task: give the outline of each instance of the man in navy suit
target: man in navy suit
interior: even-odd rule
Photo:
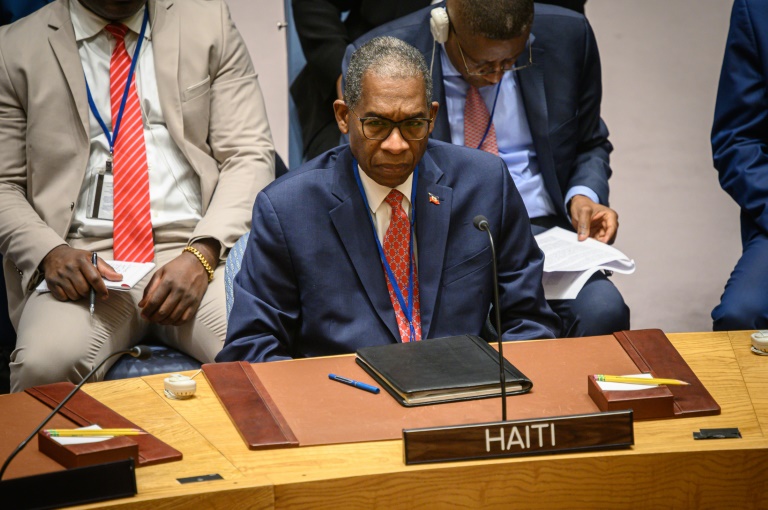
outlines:
[[[478,214],[487,217],[498,250],[501,323],[504,340],[550,338],[559,334],[559,320],[546,304],[541,284],[543,257],[533,238],[525,208],[503,161],[489,154],[426,139],[437,115],[438,103],[429,101],[432,79],[419,51],[396,38],[379,38],[360,48],[353,56],[347,74],[344,97],[333,104],[340,131],[349,135],[350,144],[330,150],[259,192],[254,208],[252,229],[241,270],[235,279],[234,300],[225,347],[215,359],[259,361],[349,353],[362,347],[461,334],[480,334],[489,311],[493,293],[492,259],[487,234],[475,228],[472,221]]]
[[[768,0],[736,0],[733,5],[730,27],[720,79],[711,138],[714,162],[722,187],[741,206],[741,229],[743,253],[727,283],[719,305],[712,312],[714,330],[735,330],[768,329]]]
[[[609,154],[612,150],[607,129],[600,117],[601,75],[598,51],[592,30],[583,15],[555,6],[536,4],[531,0],[449,0],[376,28],[348,47],[347,56],[357,47],[374,37],[387,35],[399,38],[416,47],[433,66],[434,99],[442,105],[445,113],[436,119],[432,138],[498,153],[506,162],[531,218],[534,235],[555,226],[577,231],[580,240],[592,237],[602,242],[612,243],[618,230],[618,215],[608,204]],[[629,328],[629,310],[615,286],[601,273],[596,273],[574,300],[551,300],[550,305],[563,320],[563,336],[583,336],[607,334]],[[465,124],[472,117],[466,112],[473,95],[484,103],[486,122]],[[478,131],[483,138],[464,135]]]

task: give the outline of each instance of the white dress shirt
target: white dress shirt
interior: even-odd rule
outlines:
[[[379,184],[372,179],[358,166],[358,170],[365,193],[376,230],[379,241],[383,244],[384,237],[391,221],[392,208],[385,200],[388,195],[393,189]],[[406,181],[395,188],[403,194],[403,198],[401,204],[409,220],[411,216],[411,205],[410,201],[412,189],[413,178],[413,174],[410,174]],[[416,254],[414,245],[414,256]]]
[[[176,227],[192,227],[202,218],[202,202],[199,178],[171,137],[164,120],[157,87],[152,47],[150,19],[135,70],[137,92],[141,107],[149,172],[150,208],[153,230],[172,225]],[[76,0],[71,0],[70,12],[83,71],[100,116],[108,128],[112,128],[110,93],[110,61],[115,42],[114,38],[102,29],[109,23],[83,6]],[[104,166],[109,154],[109,145],[102,128],[89,110],[90,157],[69,232],[71,238],[93,237],[108,238],[113,236],[113,221],[87,217],[88,196],[96,175]],[[136,14],[121,22],[130,28],[125,37],[126,50],[133,58],[146,7],[142,7]]]

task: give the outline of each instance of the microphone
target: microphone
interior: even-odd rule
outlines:
[[[148,359],[152,356],[152,352],[148,346],[144,345],[137,345],[130,349],[118,351],[109,355],[87,374],[73,389],[52,411],[26,439],[20,443],[7,459],[0,470],[0,480],[1,480],[9,464],[34,437],[92,376],[97,371],[110,359],[119,355],[128,354],[139,359],[144,360]]]
[[[507,421],[506,404],[506,377],[504,361],[500,315],[499,297],[498,290],[498,274],[495,247],[488,220],[484,215],[477,215],[473,220],[473,224],[478,230],[487,232],[491,250],[494,288],[494,296],[495,324],[497,335],[498,350],[499,354],[500,375],[502,414],[502,421]]]

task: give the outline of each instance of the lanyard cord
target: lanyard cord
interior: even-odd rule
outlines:
[[[498,83],[493,104],[488,123],[485,130],[484,134],[477,148],[477,150],[481,148],[491,128],[499,94],[502,81],[503,81],[504,75],[502,73],[502,77]]]
[[[101,127],[106,137],[109,144],[110,155],[114,153],[114,148],[125,107],[130,87],[145,33],[149,18],[149,10],[148,5],[145,5],[145,10],[141,29],[131,63],[119,110],[116,119],[113,119],[113,124],[114,130],[111,134],[100,114],[93,98],[86,78],[86,89],[90,108],[95,118]]]
[[[353,158],[353,173],[367,211],[369,211],[368,217],[373,231],[381,261],[391,284],[396,297],[409,324],[410,336],[410,341],[415,341],[415,329],[413,323],[413,292],[414,282],[413,243],[415,218],[416,216],[415,199],[418,177],[418,166],[414,169],[411,196],[411,208],[409,250],[409,259],[408,302],[406,307],[405,300],[394,275],[384,253],[382,245],[377,234],[370,207],[359,173],[357,160]]]

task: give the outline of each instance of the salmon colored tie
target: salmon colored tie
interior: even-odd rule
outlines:
[[[411,249],[410,244],[410,222],[402,206],[403,194],[393,189],[385,199],[392,209],[391,222],[384,236],[383,247],[384,253],[391,270],[394,275],[405,302],[409,301],[408,287],[409,279],[409,266]],[[394,290],[392,283],[387,276],[387,286],[396,317],[400,336],[402,342],[410,342],[410,329],[408,321]],[[413,308],[412,315],[416,341],[421,340],[421,332],[418,281],[415,264],[414,266],[413,297]]]
[[[479,147],[481,141],[490,121],[490,115],[486,105],[481,96],[477,87],[471,85],[466,96],[464,115],[464,128],[465,146],[473,148],[479,148],[487,152],[497,155],[499,155],[496,135],[495,126],[491,125],[482,147]]]

